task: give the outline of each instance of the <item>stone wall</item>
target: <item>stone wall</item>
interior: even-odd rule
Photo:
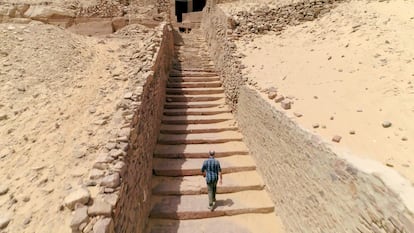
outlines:
[[[166,82],[168,78],[173,50],[173,37],[170,25],[164,23],[153,29],[140,25],[130,25],[112,36],[129,41],[125,46],[129,48],[119,59],[130,62],[131,70],[124,67],[126,75],[114,74],[114,78],[128,81],[128,87],[123,97],[118,103],[115,110],[118,117],[116,123],[120,126],[111,130],[111,137],[106,145],[101,148],[88,175],[88,179],[84,181],[82,187],[69,194],[64,201],[64,205],[74,212],[70,226],[73,232],[142,232],[148,218],[151,200],[152,156],[157,141],[165,96]],[[93,192],[89,190],[97,190]]]
[[[301,1],[291,1],[287,4],[282,4],[278,1],[273,7],[262,8],[258,4],[249,11],[237,10],[237,3],[218,4],[219,0],[213,0],[208,2],[203,14],[202,28],[216,66],[221,75],[228,102],[237,113],[237,119],[245,140],[257,162],[258,169],[264,178],[276,206],[277,211],[289,232],[333,232],[337,233],[348,232],[362,233],[414,232],[414,224],[412,212],[408,211],[405,202],[401,200],[401,194],[390,188],[374,175],[363,171],[332,152],[320,138],[302,129],[281,112],[274,108],[255,90],[245,85],[246,79],[241,72],[242,66],[239,60],[242,56],[237,49],[234,41],[238,39],[249,40],[253,34],[284,30],[285,26],[296,24],[306,20],[312,20],[331,9],[338,1],[333,0]],[[228,4],[234,4],[235,8],[228,8]]]
[[[201,25],[203,32],[210,50],[210,54],[220,75],[225,89],[226,101],[232,108],[234,111],[236,106],[238,97],[238,89],[246,80],[242,78],[241,71],[241,63],[239,59],[239,56],[236,51],[236,46],[233,40],[228,34],[230,31],[231,26],[229,20],[230,16],[225,14],[223,10],[216,5],[216,0],[214,1],[208,1],[203,11],[203,19]]]
[[[235,110],[240,86],[246,82],[247,78],[243,77],[241,70],[244,68],[239,59],[244,56],[238,52],[234,41],[238,39],[250,40],[256,34],[264,33],[268,31],[275,31],[280,32],[288,25],[294,25],[306,20],[313,20],[327,12],[334,7],[339,2],[344,0],[309,0],[305,1],[297,0],[287,2],[285,1],[275,1],[264,4],[254,3],[254,2],[247,5],[233,0],[209,0],[203,12],[203,19],[201,25],[211,53],[216,66],[222,78],[223,84],[226,90],[227,103]]]
[[[306,1],[296,0],[291,2],[288,4],[282,4],[283,2],[276,1],[269,4],[255,4],[249,7],[248,10],[244,9],[237,9],[231,10],[228,14],[232,15],[231,22],[232,29],[231,32],[234,37],[251,37],[255,34],[266,33],[264,32],[271,31],[279,32],[289,25],[295,25],[305,21],[311,21],[319,17],[328,12],[339,3],[345,0],[308,0]]]
[[[237,120],[244,136],[245,141],[256,161],[259,170],[276,205],[277,213],[281,218],[288,232],[333,232],[338,233],[353,232],[357,233],[376,232],[396,233],[405,232],[414,232],[414,219],[396,193],[392,191],[377,177],[363,172],[331,151],[320,138],[301,128],[283,113],[274,107],[254,89],[244,85],[240,90],[237,112]]]
[[[124,232],[142,232],[148,219],[149,213],[151,206],[151,195],[152,159],[153,153],[157,140],[165,97],[166,82],[168,78],[171,62],[173,55],[173,39],[172,28],[168,25],[164,26],[161,46],[157,53],[152,70],[148,75],[145,83],[143,89],[140,106],[135,113],[133,117],[128,154],[126,157],[127,171],[122,175],[123,181],[120,193],[120,199],[116,208],[114,218],[115,224],[115,232],[119,233]]]

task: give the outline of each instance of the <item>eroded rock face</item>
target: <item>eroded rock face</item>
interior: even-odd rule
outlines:
[[[36,19],[47,18],[54,17],[58,18],[59,17],[63,18],[70,17],[75,17],[75,11],[73,10],[68,9],[56,6],[33,5],[32,5],[29,8],[24,14],[24,16],[29,18]]]

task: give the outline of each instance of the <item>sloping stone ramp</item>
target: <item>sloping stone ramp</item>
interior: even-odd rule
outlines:
[[[264,188],[264,183],[256,171],[256,166],[242,140],[242,136],[238,130],[237,125],[229,109],[225,103],[224,90],[221,86],[220,78],[214,71],[213,63],[209,58],[208,50],[202,39],[194,32],[180,36],[182,40],[176,43],[174,68],[168,81],[166,101],[163,119],[153,164],[153,185],[152,208],[147,233],[200,233],[204,232],[239,233],[249,232],[258,233],[276,233],[283,232],[279,220],[275,214],[273,204]],[[208,210],[208,199],[205,181],[200,171],[203,161],[208,158],[208,150],[216,150],[216,156],[221,163],[223,174],[223,184],[218,186],[217,202],[214,211]]]

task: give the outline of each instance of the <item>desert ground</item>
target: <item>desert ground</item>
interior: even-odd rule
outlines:
[[[64,197],[79,187],[87,187],[92,194],[100,191],[89,180],[89,172],[100,148],[104,148],[109,139],[120,135],[119,125],[122,121],[122,101],[131,83],[144,80],[132,80],[139,66],[144,67],[149,64],[136,60],[146,56],[140,53],[146,42],[153,34],[151,30],[132,25],[110,36],[90,37],[75,34],[58,27],[33,21],[29,24],[0,23],[0,219],[11,220],[1,233],[70,232],[71,211],[62,205]],[[282,95],[293,102],[291,110],[284,110],[272,99],[268,99],[302,126],[329,141],[334,150],[377,161],[395,170],[414,183],[414,42],[414,2],[401,0],[388,1],[352,1],[343,3],[317,20],[287,27],[282,33],[268,33],[238,40],[238,49],[244,53],[244,72],[249,78],[249,84],[262,91],[264,98],[268,98],[268,90],[277,90],[278,97]],[[94,5],[97,1],[56,1],[57,5],[77,7],[81,4]],[[340,142],[332,142],[333,136],[341,136]],[[43,2],[39,0],[26,0],[27,4]]]
[[[342,3],[331,11],[317,20],[289,27],[281,33],[268,33],[264,35],[255,36],[252,41],[242,40],[238,41],[238,49],[244,53],[243,63],[247,67],[244,71],[249,78],[249,83],[255,86],[266,95],[269,90],[277,89],[277,94],[292,100],[293,104],[291,110],[283,110],[302,126],[329,141],[335,136],[342,137],[339,143],[332,142],[333,148],[338,152],[351,154],[378,161],[385,165],[393,168],[414,183],[414,142],[414,122],[414,46],[412,42],[414,38],[414,3],[410,1],[396,0],[394,1],[353,1]],[[273,103],[281,109],[280,103]],[[382,124],[392,123],[389,127]]]
[[[142,80],[130,80],[142,63],[137,62],[134,54],[142,50],[145,38],[152,35],[152,31],[135,26],[128,27],[111,36],[89,37],[73,34],[64,29],[38,22],[27,24],[0,24],[0,182],[0,216],[11,220],[4,232],[70,232],[71,211],[63,206],[63,198],[77,188],[86,185],[89,172],[100,148],[104,147],[108,140],[117,136],[122,117],[120,109],[128,85]],[[98,193],[98,188],[92,185],[88,187],[91,193]]]

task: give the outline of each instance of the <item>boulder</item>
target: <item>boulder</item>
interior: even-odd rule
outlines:
[[[119,186],[120,184],[120,177],[119,173],[114,173],[114,174],[104,177],[101,182],[101,186],[103,186],[109,188],[115,188]]]
[[[73,216],[70,226],[72,230],[72,232],[76,232],[78,231],[81,224],[86,223],[87,223],[89,219],[87,211],[88,209],[88,207],[84,206],[81,207],[76,209]]]
[[[93,204],[93,205],[88,208],[88,215],[93,216],[102,215],[110,217],[112,213],[112,205],[104,201],[96,200],[95,200]]]
[[[108,233],[112,232],[111,228],[113,228],[112,219],[110,218],[105,218],[103,219],[99,219],[95,224],[93,227],[93,233]]]
[[[78,203],[83,204],[87,204],[90,198],[90,193],[88,189],[81,188],[77,190],[76,190],[68,195],[64,200],[64,205],[68,208],[72,210],[73,210],[76,204]]]
[[[127,25],[128,23],[127,19],[123,17],[116,17],[112,19],[112,24],[114,31],[117,31],[121,29]]]

